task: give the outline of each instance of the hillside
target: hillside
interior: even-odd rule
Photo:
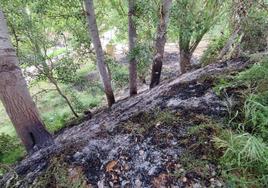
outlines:
[[[150,0],[51,0],[47,1],[25,0],[1,0],[0,5],[0,188],[164,188],[213,188],[217,187],[230,188],[257,188],[268,187],[268,20],[268,0]]]
[[[228,74],[234,74],[250,66],[250,61],[243,59],[234,59],[229,61],[212,64],[185,74],[173,80],[168,80],[151,90],[144,91],[136,96],[120,100],[110,108],[99,110],[93,113],[93,118],[80,124],[66,129],[58,133],[55,137],[55,144],[42,149],[28,156],[11,170],[7,169],[8,173],[1,178],[0,187],[111,187],[220,187],[224,186],[225,182],[221,175],[221,167],[216,160],[222,155],[221,151],[215,148],[212,139],[217,135],[221,128],[217,126],[218,122],[223,122],[228,114],[228,101],[223,97],[217,96],[213,90],[218,78]],[[238,99],[233,104],[239,103]]]

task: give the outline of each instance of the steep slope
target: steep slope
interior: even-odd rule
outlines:
[[[233,74],[246,68],[251,63],[242,58],[230,61],[218,63],[187,73],[172,81],[163,83],[154,89],[145,91],[134,97],[125,99],[118,102],[109,109],[105,109],[95,114],[92,119],[74,127],[65,130],[55,137],[55,145],[43,149],[29,156],[3,177],[0,182],[0,187],[27,187],[31,186],[36,187],[55,187],[64,184],[69,187],[162,187],[172,186],[183,187],[191,185],[205,187],[211,185],[220,187],[225,182],[216,176],[219,169],[208,156],[208,148],[212,147],[211,138],[214,128],[205,129],[204,136],[207,141],[203,143],[198,143],[200,135],[191,134],[191,130],[196,127],[205,125],[212,121],[221,121],[228,112],[226,101],[217,96],[212,90],[215,78],[227,74]],[[190,157],[203,159],[207,167],[205,171],[186,168],[192,161],[186,162]],[[189,150],[193,151],[190,156],[185,155]]]

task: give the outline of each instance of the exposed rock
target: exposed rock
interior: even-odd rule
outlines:
[[[196,126],[202,122],[198,123],[189,118],[191,114],[196,117],[201,114],[208,116],[217,120],[224,116],[228,113],[225,101],[219,98],[212,90],[213,84],[213,78],[223,74],[232,73],[245,69],[250,63],[241,59],[215,64],[187,73],[170,82],[166,82],[159,86],[151,90],[147,90],[134,97],[124,99],[118,102],[109,109],[105,109],[92,117],[91,119],[71,128],[65,130],[55,137],[55,145],[45,148],[29,156],[18,164],[14,169],[18,176],[14,176],[12,172],[7,173],[0,181],[0,187],[8,187],[12,185],[16,187],[28,187],[47,169],[50,164],[50,159],[59,155],[63,155],[66,162],[70,165],[69,172],[70,179],[75,179],[78,172],[83,171],[87,184],[83,183],[84,187],[170,187],[186,187],[192,185],[192,187],[206,187],[212,184],[219,187],[225,185],[215,177],[218,167],[209,167],[209,175],[205,176],[194,171],[186,171],[179,161],[181,155],[188,149],[182,142],[184,137],[187,137],[189,127]],[[175,114],[176,120],[165,117],[168,123],[162,122],[153,122],[154,118],[157,118],[157,110],[161,112],[167,110]],[[152,115],[148,118],[146,114]],[[178,177],[173,174],[180,174]],[[214,178],[213,181],[208,181]]]

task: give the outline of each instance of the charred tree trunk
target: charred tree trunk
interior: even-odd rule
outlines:
[[[133,17],[134,19],[135,13],[135,0],[129,0],[128,3],[129,8],[128,17],[128,26],[129,44],[129,53],[133,52],[136,46],[137,34],[135,23]],[[137,93],[137,61],[135,57],[135,55],[132,55],[129,61],[129,80],[130,96],[136,95]]]
[[[25,80],[22,74],[15,51],[11,43],[8,32],[6,21],[3,13],[0,9],[0,98],[5,108],[7,113],[11,120],[14,126],[19,137],[21,138],[22,142],[26,148],[27,152],[33,151],[34,147],[38,148],[43,146],[49,143],[49,144],[53,143],[52,137],[49,133],[45,128],[43,122],[42,122],[37,109],[31,97]]]
[[[191,61],[192,53],[187,50],[181,49],[180,50],[180,68],[181,74],[183,74],[187,72],[191,69]]]
[[[152,88],[159,84],[161,75],[163,61],[164,51],[166,40],[166,36],[169,18],[169,14],[172,3],[172,0],[162,0],[162,4],[160,10],[159,21],[158,25],[157,32],[155,47],[156,53],[155,52],[152,68],[151,79],[150,88]]]
[[[105,66],[105,62],[104,53],[101,44],[100,38],[99,37],[99,33],[96,21],[96,19],[94,7],[93,0],[85,0],[86,9],[87,13],[87,17],[89,26],[89,29],[93,43],[97,58],[97,64],[100,75],[108,103],[109,106],[112,106],[115,102],[114,94],[113,91],[110,78],[109,77],[106,65]]]

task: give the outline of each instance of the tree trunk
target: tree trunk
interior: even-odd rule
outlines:
[[[133,52],[136,46],[137,34],[135,23],[133,17],[134,19],[135,13],[135,0],[129,0],[128,3],[129,8],[128,17],[128,26],[129,44],[129,53]],[[129,61],[129,80],[130,96],[136,95],[137,93],[137,61],[134,54],[132,56]]]
[[[26,148],[27,152],[33,151],[34,147],[39,148],[47,144],[53,143],[52,137],[49,133],[45,128],[43,122],[42,122],[37,109],[31,97],[25,80],[22,74],[15,51],[11,43],[8,32],[6,21],[3,13],[0,9],[0,98],[14,126],[19,137],[21,138],[22,142]]]
[[[97,26],[95,12],[94,7],[93,0],[85,0],[86,9],[87,13],[87,17],[89,26],[89,29],[93,43],[97,58],[97,64],[100,75],[104,89],[108,103],[109,106],[112,106],[115,102],[115,100],[112,88],[111,81],[109,78],[109,77],[105,63],[104,53],[101,45],[101,41],[100,41],[98,28]]]
[[[160,10],[159,21],[158,25],[157,32],[155,47],[156,53],[155,52],[152,68],[151,79],[150,88],[152,88],[159,84],[161,75],[163,61],[164,51],[166,41],[166,37],[167,29],[169,18],[169,14],[172,3],[172,0],[162,0],[162,4]]]
[[[180,70],[181,74],[183,74],[187,72],[191,69],[191,59],[192,55],[189,51],[182,49],[180,49]]]

